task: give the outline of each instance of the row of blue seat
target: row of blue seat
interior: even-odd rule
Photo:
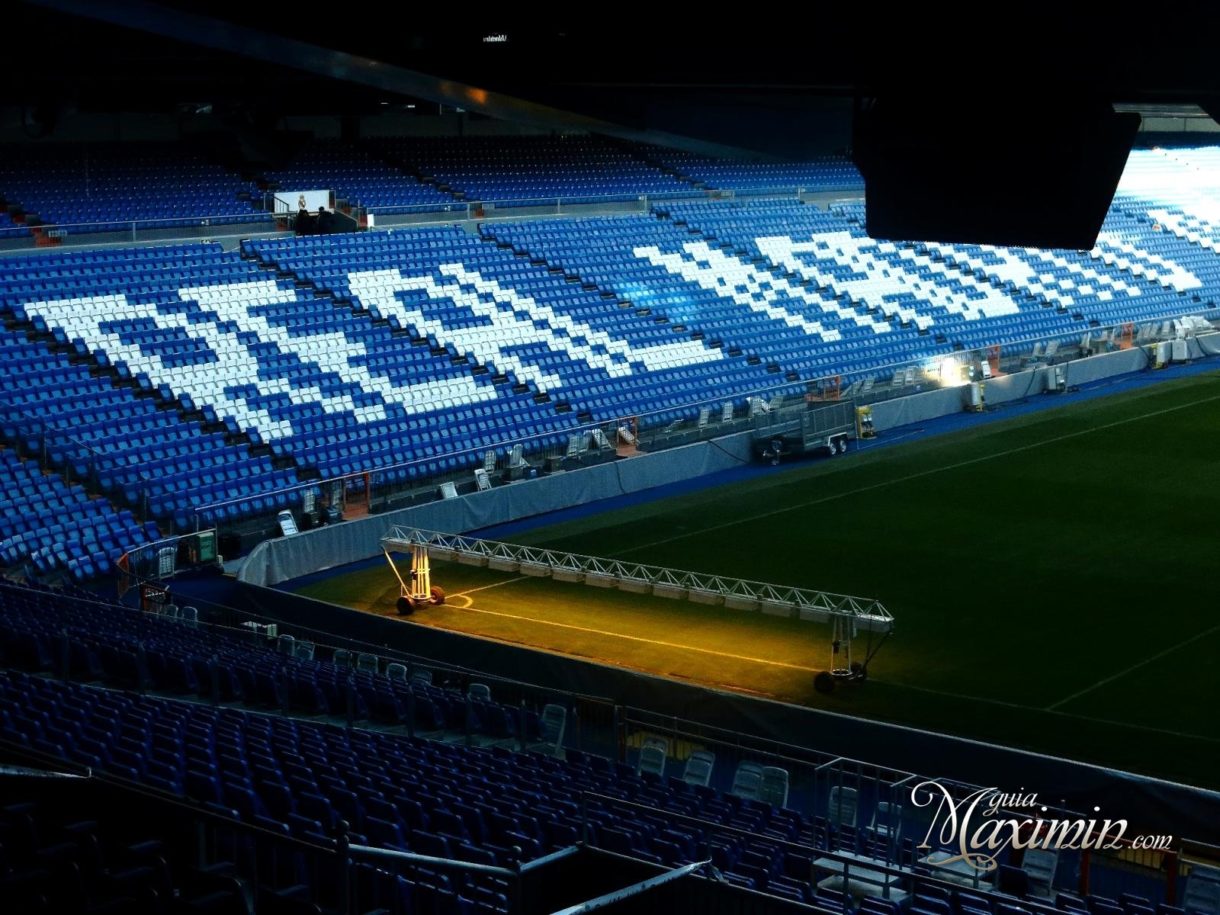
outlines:
[[[815,858],[829,851],[890,855],[874,826],[875,792],[861,791],[853,812],[826,817],[809,812],[826,800],[804,796],[790,810],[651,770],[572,749],[549,709],[541,718],[518,705],[500,705],[486,694],[441,688],[362,655],[354,670],[345,652],[319,659],[314,645],[213,629],[193,615],[164,617],[117,606],[90,596],[0,584],[0,736],[15,745],[57,760],[70,761],[281,835],[326,844],[345,828],[351,841],[492,865],[508,866],[575,843],[582,834],[599,847],[667,866],[709,859],[735,883],[840,913],[847,899],[810,881]],[[1022,901],[981,886],[959,889],[915,879],[903,905],[885,899],[861,910],[867,915],[1048,915],[1056,910],[1087,915],[1184,915],[1184,910],[1164,905],[1164,883],[1147,883],[1145,893],[1083,898],[1071,892]],[[316,716],[335,712],[445,734],[476,732],[506,740],[492,747],[475,748],[311,721],[249,713],[237,704]],[[921,873],[913,838],[900,838],[895,863]],[[141,694],[148,689],[210,699],[212,703],[182,702]],[[510,750],[536,740],[544,742],[548,755]],[[1059,883],[1076,888],[1075,866],[1063,866]],[[500,905],[490,885],[479,895],[492,910]],[[1182,898],[1201,900],[1190,882]],[[81,684],[103,682],[123,693]],[[1008,852],[1000,851],[1000,865],[1013,864]],[[46,678],[70,675],[72,684]]]

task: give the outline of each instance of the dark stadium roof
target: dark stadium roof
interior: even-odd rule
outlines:
[[[1106,15],[1070,4],[975,8],[808,5],[800,13],[685,16],[664,20],[615,7],[562,12],[541,22],[473,8],[433,20],[413,6],[344,8],[339,5],[131,0],[27,0],[19,7],[9,73],[0,100],[28,107],[25,120],[50,133],[61,111],[207,111],[238,128],[271,128],[285,114],[360,115],[393,104],[417,102],[416,114],[445,106],[553,130],[584,130],[716,155],[793,159],[850,149],[868,187],[869,231],[885,238],[927,238],[1090,247],[1141,121],[1135,112],[1115,115],[1111,106],[1195,105],[1215,116],[1220,110],[1220,71],[1214,65],[1215,9],[1175,6],[1173,17],[1158,21],[1159,9]],[[1063,231],[1041,229],[1052,210]]]
[[[1196,103],[1214,113],[1220,93],[1220,72],[1214,65],[1214,13],[1203,6],[1176,9],[1173,18],[1108,14],[1061,4],[955,10],[951,7],[880,8],[851,4],[811,4],[799,15],[681,16],[659,21],[627,7],[590,16],[582,9],[564,10],[542,22],[466,7],[458,18],[421,15],[418,5],[363,7],[349,17],[339,6],[276,3],[30,0],[14,9],[3,101],[32,103],[59,93],[83,107],[159,108],[198,100],[291,112],[360,110],[382,101],[390,88],[368,88],[372,71],[411,73],[421,97],[439,99],[459,86],[494,93],[531,105],[537,118],[586,117],[646,132],[715,119],[713,112],[767,109],[771,117],[742,126],[741,136],[707,136],[732,145],[775,145],[773,134],[797,131],[802,114],[849,110],[839,99],[896,92],[975,106],[1017,97],[1048,105],[1080,96],[1113,102]],[[467,108],[503,114],[497,99],[477,91],[467,97]],[[296,41],[360,59],[341,68],[325,53],[311,58]]]

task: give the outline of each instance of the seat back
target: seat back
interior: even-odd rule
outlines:
[[[888,839],[899,839],[901,831],[901,822],[902,810],[901,805],[887,801],[878,801],[875,807],[872,828],[878,836]]]
[[[830,789],[828,812],[828,820],[835,825],[842,825],[854,827],[856,825],[858,805],[858,793],[856,789],[848,787],[835,786]]]
[[[761,789],[762,777],[762,766],[752,762],[743,762],[738,765],[734,778],[731,793],[736,796],[752,800],[757,800]]]
[[[668,741],[662,737],[650,736],[644,739],[637,765],[637,773],[663,776],[669,748]]]
[[[1022,862],[1021,868],[1029,877],[1029,891],[1039,896],[1050,896],[1058,862],[1058,850],[1032,848],[1026,850]]]
[[[544,707],[540,721],[541,735],[543,742],[557,748],[562,744],[566,726],[566,709],[561,705],[550,703]]]
[[[681,779],[688,784],[705,787],[709,785],[715,761],[715,754],[705,750],[694,750],[689,756]]]
[[[781,767],[767,766],[762,769],[759,795],[758,799],[775,807],[785,807],[788,799],[789,787],[789,774],[787,770]]]
[[[1205,915],[1220,915],[1220,869],[1195,863],[1187,880],[1183,906],[1187,912],[1205,913]]]

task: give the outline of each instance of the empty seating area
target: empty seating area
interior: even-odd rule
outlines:
[[[857,358],[880,366],[931,346],[931,341],[921,340],[917,329],[877,315],[831,291],[809,287],[749,259],[749,255],[711,244],[671,221],[643,215],[590,220],[565,219],[534,223],[484,224],[485,234],[605,287],[626,300],[688,330],[730,357],[742,356],[770,372],[756,377],[757,389],[773,388],[790,381],[816,379],[842,372]],[[689,205],[690,210],[712,218],[721,213],[750,213],[752,209],[709,204]],[[799,211],[819,212],[810,206]]]
[[[522,431],[527,423],[538,432],[568,428],[584,421],[613,419],[658,411],[667,422],[684,412],[675,408],[725,391],[726,379],[741,379],[741,387],[767,384],[767,372],[740,359],[729,359],[677,323],[623,305],[615,295],[591,282],[563,275],[458,228],[448,227],[372,234],[340,239],[255,241],[251,247],[265,262],[307,278],[330,292],[436,348],[445,348],[457,359],[486,370],[477,380],[504,378],[512,384],[459,395],[473,399],[498,398],[487,406],[506,418],[519,411],[527,414],[513,426]],[[476,435],[484,421],[478,403],[455,403],[460,411],[472,411]],[[505,441],[505,432],[494,429],[486,440],[472,439],[471,448]],[[568,412],[555,413],[555,403],[565,406]],[[547,398],[540,406],[534,393]]]
[[[386,214],[447,211],[471,201],[508,204],[592,203],[699,198],[728,191],[739,194],[862,193],[863,179],[848,158],[823,156],[792,162],[752,161],[714,157],[645,144],[618,142],[594,135],[373,138],[356,141],[308,140],[284,163],[271,166],[250,162],[247,171],[263,175],[262,185],[281,190],[333,190],[341,198]],[[251,222],[267,219],[259,187],[237,174],[211,162],[188,142],[118,144],[33,144],[6,147],[0,168],[0,238],[30,233],[26,223],[52,225],[68,233],[130,229],[135,222],[148,229]],[[1133,150],[1119,192],[1166,205],[1216,206],[1220,198],[1220,156],[1214,147]]]
[[[638,199],[641,195],[678,196],[698,196],[701,192],[685,180],[637,157],[631,148],[619,146],[597,136],[558,136],[431,138],[390,138],[365,141],[368,148],[380,157],[428,180],[463,201],[546,202],[561,199],[570,202]]]
[[[199,225],[203,218],[215,223],[253,222],[262,219],[249,198],[250,187],[241,177],[207,161],[190,144],[118,143],[114,144],[48,144],[8,147],[0,159],[0,197],[41,223],[55,225],[68,232],[129,230],[134,221],[152,229]]]
[[[789,385],[831,379],[866,382],[957,350],[1001,344],[1010,353],[1029,353],[1113,327],[1218,311],[1220,224],[1207,209],[1219,156],[1199,149],[1137,152],[1095,247],[1088,253],[872,240],[864,234],[862,205],[838,204],[830,211],[793,199],[658,201],[649,213],[422,227],[327,237],[250,239],[235,253],[211,243],[64,251],[7,258],[0,279],[0,352],[13,370],[2,382],[5,442],[86,489],[60,503],[67,516],[41,531],[101,512],[83,492],[106,494],[121,510],[96,537],[82,531],[88,560],[74,565],[61,548],[71,536],[11,530],[8,556],[68,569],[77,578],[109,566],[103,558],[147,534],[132,517],[177,530],[247,520],[294,508],[316,493],[313,480],[379,471],[378,483],[415,486],[493,466],[520,444],[538,454],[582,450],[573,431],[592,423],[631,422],[653,429],[717,413]],[[482,149],[482,141],[438,139],[311,144],[303,170],[280,177],[304,181],[321,164],[392,182],[380,159],[424,148],[441,159]],[[546,176],[551,160],[569,162],[568,176],[592,170],[627,182],[629,148],[585,136],[504,142],[496,156],[536,156],[536,173]],[[1198,201],[1176,192],[1187,174],[1204,174]]]
[[[380,213],[394,213],[447,209],[456,203],[453,197],[378,159],[358,146],[337,141],[317,141],[307,143],[297,151],[289,162],[280,167],[264,170],[265,178],[281,192],[281,198],[293,212],[297,209],[297,201],[284,196],[291,190],[333,190],[339,198],[373,208]]]
[[[6,209],[0,208],[0,239],[12,237],[26,234],[27,230],[22,226],[15,223],[11,215]]]
[[[1130,154],[1118,190],[1120,196],[1141,198],[1146,201],[1177,206],[1202,204],[1214,207],[1220,200],[1220,146],[1200,147],[1159,147],[1135,150]]]
[[[749,161],[720,158],[662,147],[642,144],[632,148],[640,157],[679,175],[701,188],[766,193],[805,191],[810,192],[844,191],[862,192],[864,188],[863,178],[848,158],[840,156],[824,156],[791,162]]]
[[[860,191],[860,176],[846,159],[831,157],[791,163],[764,163],[719,159],[591,135],[558,136],[372,138],[354,142],[329,139],[306,140],[286,161],[271,166],[249,161],[245,171],[262,176],[257,184],[207,159],[190,142],[167,142],[21,145],[6,148],[0,160],[0,202],[0,238],[29,234],[29,225],[53,226],[66,233],[130,230],[134,222],[149,230],[266,220],[262,186],[274,191],[333,190],[339,198],[388,214],[446,211],[472,201],[526,204],[631,201],[647,196],[667,199],[704,196],[709,190],[737,189],[774,193],[797,189]],[[7,208],[21,216],[14,222]]]
[[[266,835],[327,848],[343,833],[351,842],[492,866],[532,860],[587,839],[596,847],[666,866],[709,858],[729,883],[840,914],[849,900],[835,884],[844,853],[855,867],[885,861],[919,875],[940,877],[915,844],[928,827],[901,803],[883,801],[877,790],[831,784],[814,793],[790,784],[788,769],[747,757],[718,758],[714,748],[686,747],[684,761],[665,737],[646,737],[633,764],[576,749],[564,730],[565,706],[497,701],[498,688],[443,686],[374,657],[207,625],[195,613],[152,614],[110,604],[93,596],[1,584],[0,594],[0,744],[50,764],[86,766],[107,778],[186,802],[189,808],[262,829]],[[1043,861],[1028,852],[1024,864],[1001,858],[1002,895],[984,880],[977,888],[921,881],[890,901],[866,895],[851,904],[873,915],[1047,915],[1055,911],[1110,915],[1183,915],[1185,910],[1163,905],[1158,884],[1093,870],[1093,897],[1076,894],[1078,855]],[[379,886],[378,895],[406,894],[411,905],[453,905],[460,895],[473,913],[507,912],[508,894],[502,880],[450,874],[446,879],[416,875]],[[1209,899],[1205,870],[1187,879],[1183,899]],[[301,874],[302,895],[323,898],[328,891]],[[371,868],[358,879],[381,883],[385,873]]]
[[[77,582],[113,572],[114,563],[123,553],[157,539],[159,535],[154,523],[139,525],[130,510],[117,511],[106,499],[88,496],[83,486],[67,484],[58,474],[41,472],[34,462],[20,459],[10,448],[0,449],[0,483],[6,495],[0,515],[0,564],[14,568],[26,562],[39,576],[61,571]]]
[[[216,702],[242,703],[246,708],[288,712],[303,716],[345,716],[430,734],[478,734],[490,741],[506,741],[523,747],[545,743],[542,710],[495,702],[490,695],[464,695],[431,683],[428,669],[417,669],[410,677],[404,665],[384,664],[373,654],[317,651],[315,644],[287,636],[277,639],[200,624],[196,608],[175,606],[163,614],[140,613],[86,593],[73,594],[71,604],[44,590],[0,585],[0,630],[5,636],[4,664],[27,671],[66,673],[74,680],[101,683],[119,689],[150,690]]]
[[[1214,311],[1217,289],[1216,262],[1201,263],[1197,253],[1180,246],[1169,249],[1151,226],[1116,209],[1107,222],[1096,247],[1089,252],[1001,248],[992,246],[878,242],[863,234],[863,207],[839,207],[831,214],[791,201],[766,201],[748,204],[664,205],[661,213],[714,242],[730,245],[747,256],[763,256],[773,267],[834,295],[844,302],[914,326],[934,339],[968,347],[1026,342],[1036,339],[1079,336],[1082,330],[1125,322],[1155,320],[1190,312]],[[908,358],[931,355],[926,343]],[[845,374],[855,369],[844,363]]]
[[[263,511],[258,494],[264,493],[279,508],[289,507],[292,495],[278,492],[298,481],[293,472],[276,470],[268,459],[251,455],[248,445],[232,443],[232,435],[203,419],[185,419],[172,407],[177,401],[136,395],[131,387],[116,387],[109,378],[92,376],[87,365],[72,362],[60,353],[50,353],[42,343],[12,338],[0,342],[0,354],[20,365],[40,361],[44,366],[40,387],[33,393],[6,392],[20,414],[9,438],[30,453],[46,445],[51,463],[139,512],[174,523],[180,531],[194,527],[194,509],[216,502],[226,502],[227,518]]]
[[[52,467],[61,468],[141,513],[188,529],[195,527],[195,509],[222,502],[222,518],[288,507],[302,496],[285,490],[298,481],[294,471],[276,468],[267,456],[254,456],[237,422],[202,400],[199,408],[173,384],[188,368],[209,366],[217,360],[203,338],[183,332],[198,315],[179,295],[192,284],[213,282],[226,262],[209,246],[172,246],[165,248],[40,255],[19,259],[21,269],[5,277],[0,292],[0,311],[28,328],[0,333],[0,351],[13,372],[0,383],[10,423],[4,430],[7,439],[32,454],[44,449]],[[161,308],[172,325],[158,324]]]
[[[229,912],[245,912],[242,883],[231,874],[229,864],[192,862],[185,849],[169,839],[163,822],[131,822],[130,813],[98,800],[78,780],[54,779],[38,800],[18,795],[0,809],[0,881],[7,910],[28,915],[70,912],[110,913]]]
[[[628,817],[610,800],[588,800],[585,805],[597,845],[670,866],[708,855],[753,882],[751,867],[765,874],[788,867],[797,885],[809,874],[809,853],[786,862],[784,843],[825,844],[826,825],[745,791],[729,793],[656,774],[641,775],[628,766],[574,750],[519,753],[502,746],[474,748],[221,706],[182,702],[130,692],[158,687],[173,693],[190,693],[172,671],[175,655],[189,646],[239,680],[262,665],[259,648],[237,649],[241,637],[208,635],[185,623],[150,618],[129,610],[84,605],[56,611],[57,595],[0,589],[5,666],[50,669],[57,663],[45,656],[67,649],[73,685],[11,670],[0,673],[0,732],[4,740],[54,760],[70,761],[282,834],[315,841],[333,840],[346,821],[353,842],[487,864],[511,864],[518,854],[527,861],[577,842],[582,830],[582,791],[653,807],[655,813]],[[758,836],[753,840],[705,830],[714,822]],[[441,689],[414,682],[418,703]],[[255,688],[245,705],[273,708]],[[93,679],[126,689],[123,693],[79,683]],[[267,669],[263,676],[287,684],[292,675]],[[704,826],[672,820],[662,812],[703,821]],[[384,672],[366,672],[369,678],[390,680]],[[449,692],[450,701],[464,707],[462,696]],[[801,897],[813,894],[806,882]]]

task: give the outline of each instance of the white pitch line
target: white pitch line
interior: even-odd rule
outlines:
[[[875,682],[898,689],[906,689],[929,694],[999,706],[1042,714],[1051,714],[1061,717],[1124,728],[1220,744],[1220,739],[1203,735],[1085,715],[1057,710],[1054,706],[1044,708],[992,698],[981,697],[873,678]]]
[[[529,622],[539,624],[659,646],[687,651],[693,651],[716,656],[766,665],[786,668],[811,673],[818,673],[821,668],[811,668],[785,662],[736,654],[620,633],[514,614],[471,607],[464,609],[470,612]]]
[[[456,592],[454,596],[467,596],[471,594],[499,587],[527,579],[531,576],[520,575],[506,580],[466,590],[460,592]]]
[[[1159,652],[1064,698],[1048,706],[1046,710],[1053,711],[1070,702],[1129,674],[1172,653],[1220,630],[1220,624],[1217,624]]]
[[[870,677],[870,682],[874,682],[897,689],[910,690],[944,697],[976,702],[1033,712],[1043,712],[1042,708],[999,699],[969,695],[928,687],[919,686],[880,678]]]
[[[719,524],[703,527],[665,538],[637,545],[607,555],[614,557],[632,553],[696,536],[799,510],[949,471],[1039,448],[1052,444],[1154,417],[1195,407],[1201,404],[1220,400],[1220,395],[1215,395],[1089,428],[1068,433],[991,454],[969,459],[848,490],[843,490],[803,502],[790,505],[753,515],[736,518]]]

